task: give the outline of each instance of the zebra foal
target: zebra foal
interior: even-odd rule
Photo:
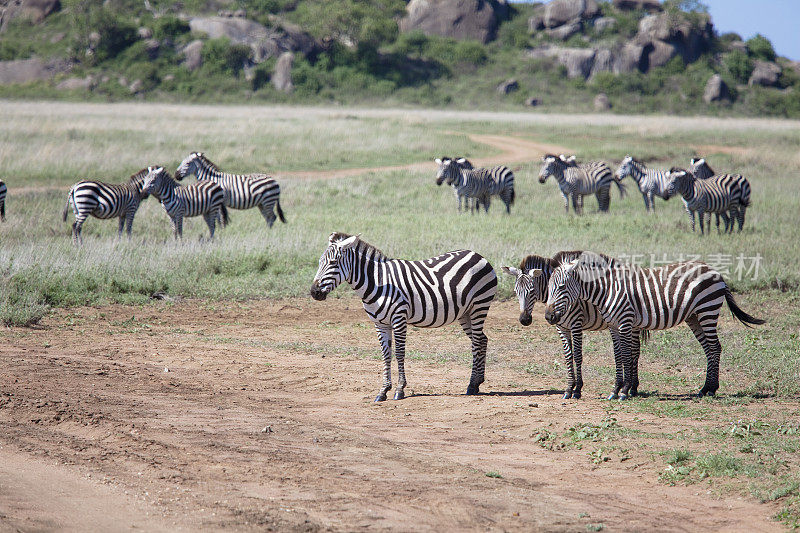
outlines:
[[[280,187],[276,180],[264,174],[250,174],[242,175],[223,172],[201,152],[193,152],[183,160],[177,168],[176,176],[180,179],[194,173],[199,181],[207,180],[218,184],[224,190],[224,202],[227,207],[238,210],[249,209],[257,206],[267,223],[268,227],[272,227],[276,219],[275,210],[282,223],[287,223],[280,205]]]
[[[598,201],[599,211],[608,212],[610,205],[610,191],[611,183],[615,183],[623,198],[626,193],[626,188],[613,174],[607,164],[603,162],[592,162],[585,164],[579,164],[575,162],[574,156],[569,158],[548,154],[542,157],[543,163],[539,175],[539,183],[545,183],[548,177],[552,176],[556,179],[564,201],[565,212],[569,212],[570,197],[576,214],[582,213],[583,207],[583,196],[591,194],[595,195]]]
[[[727,303],[734,316],[745,325],[764,324],[763,320],[751,316],[738,307],[728,286],[718,272],[701,262],[685,262],[649,269],[632,266],[598,267],[592,256],[584,256],[556,268],[549,280],[545,319],[552,324],[557,324],[573,305],[580,300],[596,306],[603,318],[617,334],[614,349],[616,358],[620,358],[627,370],[623,379],[617,374],[615,388],[609,399],[626,399],[632,386],[632,366],[631,351],[634,330],[660,330],[674,327],[685,321],[703,348],[707,361],[706,380],[698,396],[714,395],[719,386],[719,365],[721,346],[718,338],[717,325],[723,301]]]
[[[133,220],[142,201],[147,198],[148,194],[144,189],[144,181],[149,169],[143,169],[129,177],[128,183],[120,184],[109,184],[97,181],[83,180],[72,186],[68,195],[67,201],[62,213],[62,220],[66,221],[70,205],[75,216],[75,220],[72,226],[72,239],[74,244],[82,243],[82,225],[90,215],[100,219],[119,218],[118,237],[121,237],[124,226],[129,238],[131,237]]]
[[[210,238],[213,239],[217,221],[222,227],[228,224],[228,213],[224,203],[224,192],[220,186],[213,182],[207,181],[201,181],[185,186],[179,186],[176,182],[163,167],[148,167],[148,173],[144,181],[144,187],[146,192],[159,199],[164,209],[170,218],[172,223],[175,238],[182,238],[183,226],[183,218],[202,215],[210,231]]]
[[[665,200],[669,200],[671,196],[667,190],[669,182],[669,172],[648,168],[642,163],[628,154],[622,161],[619,167],[615,173],[616,178],[622,180],[628,175],[636,182],[642,194],[647,212],[655,212],[655,206],[654,197],[659,197]]]
[[[485,376],[487,338],[483,331],[484,323],[497,288],[496,274],[488,261],[477,253],[467,250],[455,251],[421,261],[391,259],[378,249],[354,236],[342,233],[331,233],[328,245],[320,257],[318,269],[311,286],[310,295],[316,300],[322,300],[342,282],[347,282],[361,298],[366,312],[375,324],[383,356],[383,383],[375,401],[384,401],[392,387],[391,371],[392,341],[394,337],[399,379],[394,399],[403,399],[406,380],[404,364],[407,325],[426,328],[439,327],[458,321],[471,342],[473,360],[471,377],[467,391],[468,395],[477,394]]]
[[[0,178],[0,222],[5,221],[5,199],[7,195],[7,187],[5,183]]]

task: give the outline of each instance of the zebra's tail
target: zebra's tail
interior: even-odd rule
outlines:
[[[509,197],[509,205],[513,205],[515,200],[515,190],[512,186]]]
[[[615,176],[611,177],[618,188],[622,199],[625,197],[627,193],[626,186]]]
[[[68,194],[67,200],[64,208],[62,212],[62,221],[66,222],[67,218],[68,212],[73,194],[73,193],[72,189]]]
[[[281,208],[279,198],[276,203],[276,207],[277,213],[282,223],[286,223],[286,219],[283,212]]]
[[[754,317],[745,312],[737,305],[733,296],[729,288],[726,287],[725,292],[725,299],[734,317],[747,326],[764,324],[765,320]]]
[[[647,343],[650,339],[652,335],[650,331],[651,330],[640,330],[639,334],[640,336],[640,342],[644,344],[645,343]]]
[[[221,223],[223,227],[228,225],[229,223],[229,216],[227,208],[223,203],[220,207],[221,221]]]

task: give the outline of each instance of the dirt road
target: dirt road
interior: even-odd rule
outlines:
[[[600,523],[606,530],[771,531],[779,528],[767,519],[776,509],[735,495],[718,498],[699,486],[669,487],[658,482],[659,465],[649,455],[649,447],[634,447],[626,454],[595,465],[589,458],[590,448],[544,449],[532,436],[544,428],[557,432],[580,422],[597,422],[608,415],[604,378],[589,371],[583,401],[562,401],[562,380],[544,379],[523,370],[530,362],[546,365],[559,356],[555,333],[538,320],[525,330],[516,322],[517,308],[512,302],[499,303],[489,318],[490,346],[487,379],[480,396],[464,397],[470,369],[467,338],[456,328],[409,332],[408,399],[372,404],[380,379],[377,341],[358,301],[346,298],[315,302],[306,299],[233,303],[185,302],[59,310],[35,329],[11,328],[0,334],[0,530],[195,530],[199,529],[337,531],[384,530],[513,530],[581,531]],[[614,415],[625,429],[652,430],[665,422],[654,416],[621,412]],[[690,430],[696,420],[675,421]]]

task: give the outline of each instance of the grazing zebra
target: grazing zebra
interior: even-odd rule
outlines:
[[[340,233],[331,233],[328,244],[319,261],[319,267],[309,292],[315,300],[323,300],[343,281],[347,281],[362,299],[365,310],[375,324],[383,356],[383,383],[375,402],[385,401],[387,392],[392,388],[391,371],[391,341],[393,333],[399,378],[394,400],[403,399],[406,382],[404,366],[406,331],[408,325],[419,327],[438,327],[458,321],[471,341],[473,360],[471,379],[467,391],[468,395],[477,394],[484,380],[487,338],[483,331],[484,322],[497,289],[496,275],[488,261],[477,253],[467,250],[455,251],[421,261],[392,259],[358,237]]]
[[[684,262],[648,269],[625,265],[619,265],[610,268],[606,265],[598,266],[593,256],[586,256],[558,266],[550,277],[545,317],[550,324],[557,324],[576,301],[581,300],[597,307],[603,318],[617,334],[615,345],[615,358],[621,358],[626,369],[624,378],[617,372],[615,388],[609,399],[625,399],[630,391],[632,370],[631,350],[634,330],[659,330],[671,328],[683,322],[688,325],[703,348],[707,361],[706,380],[698,395],[715,394],[719,385],[719,364],[721,349],[717,332],[717,324],[724,299],[734,316],[744,324],[764,324],[763,320],[751,316],[738,307],[728,286],[718,272],[701,262]]]
[[[669,200],[671,196],[667,191],[669,176],[668,172],[649,168],[628,154],[622,161],[614,176],[621,180],[629,176],[637,183],[643,197],[647,211],[655,213],[655,206],[654,197],[657,196],[665,200]]]
[[[729,211],[730,220],[737,219],[739,223],[739,231],[742,231],[746,210],[751,204],[750,198],[751,194],[751,188],[748,180],[740,175],[729,174],[717,175],[709,165],[704,158],[697,159],[691,158],[689,171],[700,179],[707,179],[713,176],[718,176],[723,185],[731,189],[733,194],[738,197],[738,209]],[[719,215],[717,214],[716,225],[719,229]]]
[[[66,221],[70,205],[76,218],[72,226],[72,239],[75,244],[82,243],[82,225],[90,215],[100,219],[107,219],[119,217],[118,237],[121,237],[123,229],[126,225],[127,236],[131,237],[133,220],[142,200],[146,199],[148,195],[143,185],[148,169],[143,169],[129,177],[128,183],[120,184],[108,184],[101,182],[84,180],[73,185],[68,195],[67,201],[62,213],[62,220]]]
[[[198,180],[210,180],[220,185],[224,191],[226,206],[233,209],[247,209],[257,206],[271,229],[276,219],[275,210],[282,223],[287,223],[280,205],[280,187],[276,180],[264,174],[254,174],[240,175],[223,172],[201,152],[193,152],[182,161],[176,172],[176,177],[180,179],[194,173]]]
[[[615,178],[608,165],[603,162],[592,162],[585,164],[577,164],[573,158],[560,157],[550,154],[543,156],[543,165],[540,171],[539,178],[539,183],[545,183],[549,176],[554,176],[564,199],[565,211],[569,213],[569,200],[571,195],[574,212],[578,214],[582,213],[583,201],[583,196],[593,194],[597,197],[600,211],[607,212],[610,205],[610,187],[612,182],[616,184],[623,198],[626,193],[626,188],[619,180]]]
[[[690,217],[692,230],[695,231],[695,212],[697,212],[700,223],[701,234],[704,234],[704,214],[718,213],[722,218],[725,224],[725,232],[732,230],[732,223],[727,212],[734,210],[738,211],[740,195],[727,184],[720,180],[718,175],[705,179],[697,179],[691,172],[672,166],[669,173],[669,180],[668,190],[669,194],[680,194],[683,198],[686,209]],[[710,230],[710,215],[707,223]]]
[[[7,187],[3,180],[0,180],[0,222],[5,221],[5,200],[7,193]]]
[[[213,240],[217,221],[222,227],[228,224],[228,214],[224,201],[224,191],[218,184],[210,181],[201,181],[185,186],[179,186],[176,182],[163,167],[148,167],[148,173],[144,182],[145,191],[159,199],[165,211],[171,219],[175,238],[182,237],[183,223],[183,218],[202,215],[210,231],[210,236]]]
[[[580,399],[583,384],[582,375],[582,332],[604,330],[609,328],[596,306],[583,301],[577,301],[557,322],[556,327],[562,342],[567,372],[567,385],[563,399]],[[552,273],[560,264],[579,258],[583,252],[579,251],[561,251],[552,258],[530,255],[524,258],[518,268],[503,266],[501,270],[516,277],[514,287],[515,293],[518,298],[521,312],[519,320],[523,326],[531,325],[533,308],[536,302],[545,302],[547,298],[547,286]],[[630,393],[634,397],[638,391],[638,360],[640,349],[640,338],[638,330],[633,330],[632,357],[632,373]],[[597,260],[606,263],[610,266],[615,264],[614,260],[604,255],[598,255]],[[622,373],[622,360],[616,360],[617,370]],[[642,341],[648,332],[644,331],[642,337]],[[612,329],[612,340],[616,334]]]
[[[440,185],[444,182],[455,187],[465,197],[475,199],[477,210],[479,202],[483,204],[487,214],[489,208],[491,195],[498,195],[506,206],[506,210],[510,215],[510,207],[514,202],[515,197],[513,172],[505,166],[500,166],[489,169],[485,168],[473,169],[464,167],[461,163],[463,158],[456,160],[446,157],[442,159],[434,159],[439,166],[437,173],[436,184]]]

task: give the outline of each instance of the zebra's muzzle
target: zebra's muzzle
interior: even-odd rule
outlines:
[[[520,314],[519,318],[519,322],[524,326],[529,326],[532,322],[532,315],[524,312]]]
[[[538,179],[539,183],[544,184],[546,182],[547,176],[542,176],[540,175]]]
[[[314,300],[321,301],[325,300],[327,298],[328,292],[322,290],[319,286],[317,282],[313,282],[310,291],[310,295]]]
[[[562,313],[556,311],[553,307],[548,305],[545,309],[545,319],[549,324],[554,325],[558,323],[562,316]]]

